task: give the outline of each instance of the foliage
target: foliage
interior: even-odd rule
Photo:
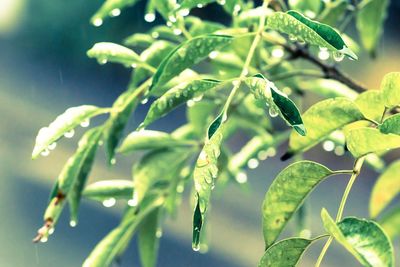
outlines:
[[[328,238],[317,262],[319,266],[332,240],[336,240],[364,266],[394,266],[394,256],[391,239],[399,235],[399,209],[394,209],[381,219],[381,215],[400,192],[399,160],[386,167],[384,156],[387,151],[400,147],[399,109],[400,101],[400,73],[389,73],[383,79],[380,90],[372,91],[345,75],[338,67],[345,58],[357,60],[358,44],[344,32],[350,22],[357,26],[361,43],[367,52],[375,55],[390,0],[336,1],[303,0],[275,1],[264,0],[261,7],[251,1],[237,0],[183,0],[178,3],[172,0],[148,0],[144,20],[152,23],[158,13],[167,24],[154,26],[148,33],[134,33],[119,44],[104,42],[95,44],[86,54],[101,64],[112,62],[132,69],[132,75],[126,91],[119,96],[110,108],[101,108],[89,105],[70,108],[38,133],[32,157],[47,156],[63,136],[71,139],[77,126],[88,127],[91,117],[109,113],[109,117],[103,124],[87,131],[83,136],[76,151],[66,163],[55,183],[44,217],[45,223],[34,240],[45,242],[52,233],[67,200],[71,210],[71,226],[77,225],[79,204],[82,197],[101,202],[106,206],[113,206],[117,199],[127,204],[121,223],[102,240],[84,262],[84,266],[110,266],[125,250],[136,231],[142,266],[155,267],[163,218],[174,214],[181,200],[182,192],[192,186],[193,220],[193,249],[197,251],[204,240],[203,235],[214,188],[222,188],[225,183],[243,183],[247,182],[246,167],[255,168],[260,160],[275,155],[277,146],[288,140],[288,149],[281,159],[300,158],[304,152],[323,142],[325,149],[342,155],[348,150],[355,159],[353,170],[333,170],[314,161],[298,160],[281,171],[268,189],[262,207],[265,252],[258,266],[296,266],[308,247],[318,240]],[[315,238],[301,236],[278,240],[280,235],[296,212],[304,211],[303,204],[309,195],[324,179],[338,175],[351,175],[334,221],[324,208],[321,214],[326,233]],[[371,219],[342,218],[345,203],[355,180],[359,175],[364,162],[381,172],[372,193],[370,204]],[[132,168],[132,180],[105,180],[86,185],[99,146],[104,143],[108,163],[115,164],[115,153],[125,155],[142,151],[141,157]],[[187,123],[170,133],[146,129],[153,123],[185,103],[187,112]],[[117,16],[127,8],[136,5],[137,0],[106,0],[90,21],[98,27],[108,18]],[[225,25],[189,15],[192,9],[219,4],[221,10],[230,16],[231,22]],[[126,125],[140,102],[145,104],[150,97],[153,101],[143,122],[124,138]],[[249,136],[249,141],[236,153],[231,153],[227,141],[240,129]],[[313,93],[323,98],[304,112],[301,99]],[[288,131],[278,127],[272,118],[279,116],[288,126]]]

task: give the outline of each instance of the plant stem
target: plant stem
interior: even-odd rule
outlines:
[[[248,73],[248,70],[255,51],[262,36],[264,29],[266,18],[264,14],[261,18],[260,16],[259,26],[256,34],[250,48],[249,52],[247,56],[238,81],[235,82],[233,87],[229,95],[225,105],[222,112],[223,113],[223,117],[226,117],[228,109],[237,91],[240,87],[241,83]],[[266,9],[270,1],[271,0],[266,0],[263,2],[262,9]]]
[[[357,158],[354,164],[352,175],[347,185],[342,198],[337,214],[335,222],[337,223],[341,220],[344,210],[345,205],[347,201],[348,196],[354,183],[360,172],[362,166],[364,162],[365,156],[362,157],[358,158]],[[319,267],[329,247],[333,240],[333,236],[330,236],[323,248],[315,265],[315,267]]]

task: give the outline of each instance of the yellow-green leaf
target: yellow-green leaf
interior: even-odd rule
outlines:
[[[370,209],[370,216],[373,218],[377,217],[400,192],[400,161],[395,161],[387,167],[387,168],[378,178],[373,188],[370,200],[369,211]]]
[[[96,58],[99,64],[104,64],[108,62],[118,63],[123,65],[129,68],[138,64],[142,63],[138,54],[137,54],[132,50],[121,45],[113,43],[107,42],[101,42],[95,44],[91,49],[86,52],[89,58]]]
[[[82,195],[86,198],[98,201],[103,201],[111,198],[118,199],[128,199],[132,198],[133,192],[133,182],[128,180],[103,180],[91,184],[86,187],[83,192]]]
[[[378,128],[382,133],[387,134],[391,133],[394,134],[400,135],[400,114],[396,114],[386,118],[382,123],[382,124],[378,126]]]
[[[106,0],[102,6],[100,8],[92,17],[90,21],[95,26],[101,26],[103,22],[104,19],[108,17],[118,16],[121,11],[121,9],[134,5],[139,0]]]
[[[298,208],[300,207],[304,200],[319,183],[327,177],[335,173],[324,166],[315,162],[307,161],[301,161],[292,164],[279,173],[268,190],[265,196],[262,209],[264,238],[266,247],[271,246],[275,241],[286,225],[289,220]]]
[[[378,121],[382,118],[382,115],[385,109],[385,107],[383,101],[381,92],[376,90],[370,90],[359,94],[359,95],[355,101],[356,104],[365,117],[371,120]]]
[[[157,255],[159,244],[159,236],[157,236],[157,233],[159,225],[160,209],[158,208],[153,211],[148,215],[146,217],[140,225],[138,231],[138,248],[140,257],[141,265],[143,267],[155,267],[157,260]]]
[[[381,85],[381,89],[386,107],[391,108],[395,107],[399,105],[400,105],[400,72],[392,72],[387,74],[386,74],[383,79]]]

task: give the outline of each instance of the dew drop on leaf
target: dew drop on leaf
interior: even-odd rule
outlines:
[[[162,227],[158,227],[156,231],[156,236],[157,238],[161,238],[163,234],[163,232],[161,228]]]
[[[71,228],[72,227],[76,227],[77,226],[77,222],[75,220],[71,220],[69,224]]]
[[[343,53],[339,52],[334,52],[333,54],[333,58],[336,62],[340,62],[344,59],[345,55]]]
[[[240,173],[239,171],[235,177],[236,181],[240,184],[246,183],[248,179],[246,172],[242,171]]]
[[[202,8],[203,6],[203,4],[197,4],[197,8]]]
[[[50,153],[49,149],[46,149],[41,152],[41,156],[45,157],[49,155]]]
[[[48,239],[47,237],[42,237],[40,240],[40,242],[45,243],[49,240]]]
[[[141,104],[145,105],[148,101],[148,98],[143,98],[145,99],[141,100]]]
[[[54,150],[56,148],[57,144],[58,143],[54,142],[48,146],[49,151],[50,150]]]
[[[116,199],[114,198],[110,198],[105,200],[102,202],[102,203],[104,207],[111,207],[115,205],[116,203]]]
[[[180,29],[176,28],[173,30],[173,32],[175,35],[179,35],[183,33],[182,32]]]
[[[293,42],[297,41],[297,37],[293,35],[289,35],[289,40]]]
[[[155,31],[151,33],[151,36],[156,39],[159,37],[159,33]]]
[[[80,123],[81,128],[82,127],[85,128],[89,126],[90,124],[90,120],[88,119],[85,120]]]
[[[282,58],[284,55],[284,50],[280,47],[275,47],[271,52],[272,57],[277,58]]]
[[[156,17],[154,13],[147,13],[148,14],[145,14],[144,19],[146,22],[150,22],[149,23],[154,21]]]
[[[96,27],[98,27],[102,25],[103,24],[103,20],[101,18],[97,18],[93,21],[93,25]]]
[[[225,5],[226,1],[227,0],[217,0],[217,3],[220,5]]]
[[[117,8],[113,9],[111,12],[111,16],[116,17],[120,15],[121,14],[121,10]]]
[[[182,9],[177,13],[181,16],[184,17],[189,15],[190,11],[189,9]]]
[[[272,117],[277,117],[279,114],[275,107],[270,107],[269,110],[269,115]]]
[[[253,158],[249,160],[247,164],[250,169],[254,169],[258,167],[259,165],[259,161],[257,159]]]
[[[318,58],[322,60],[328,60],[330,56],[330,54],[328,50],[320,50],[318,53]]]
[[[333,141],[329,140],[328,140],[324,142],[323,145],[323,149],[326,151],[330,152],[334,150],[335,149],[335,145]]]

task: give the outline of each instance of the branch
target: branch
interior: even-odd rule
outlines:
[[[322,70],[324,74],[324,78],[336,80],[344,84],[353,89],[359,93],[363,92],[367,90],[367,88],[357,82],[353,80],[346,74],[339,70],[336,66],[327,64],[321,61],[309,52],[306,48],[296,45],[296,48],[286,45],[282,45],[286,50],[291,53],[291,58],[294,59],[301,58],[306,60],[312,63],[318,67]]]

